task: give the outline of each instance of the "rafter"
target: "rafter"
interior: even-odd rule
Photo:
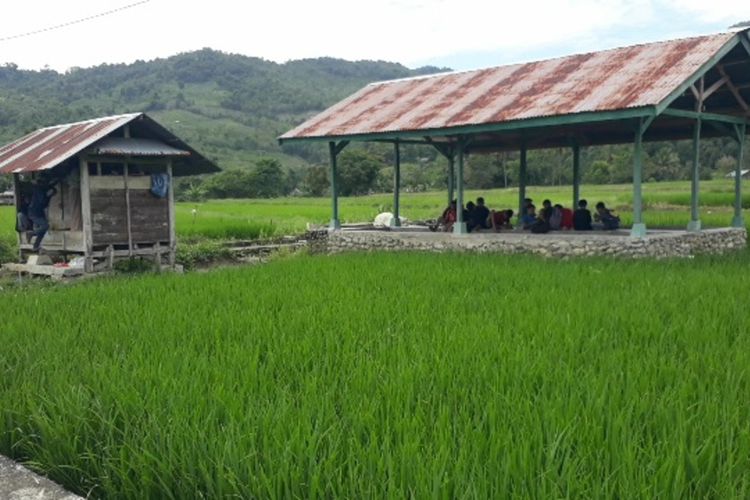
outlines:
[[[723,76],[720,79],[706,89],[703,94],[703,101],[707,100],[710,96],[725,84],[729,81],[728,76]]]
[[[732,82],[722,65],[718,64],[717,69],[722,77],[727,79],[726,83],[727,87],[733,95],[739,104],[742,108],[746,115],[750,115],[750,107],[747,102],[746,102],[737,88]]]

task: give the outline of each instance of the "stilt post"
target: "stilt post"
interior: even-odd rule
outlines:
[[[452,150],[448,158],[449,162],[448,167],[448,205],[449,207],[454,198],[455,194],[455,155]]]
[[[339,147],[334,141],[329,142],[330,166],[331,200],[332,202],[332,216],[329,227],[329,230],[337,230],[341,227],[339,218],[338,205],[338,191],[337,156],[343,146]]]
[[[577,143],[573,145],[573,203],[572,207],[574,211],[577,208],[580,197],[580,147]]]
[[[521,218],[523,215],[524,201],[526,197],[527,167],[527,147],[525,143],[523,143],[520,150],[519,179],[518,193],[519,195],[518,213],[519,227]]]
[[[692,160],[691,183],[691,218],[687,228],[690,231],[699,231],[701,228],[701,224],[699,210],[699,193],[700,171],[700,146],[701,120],[699,117],[694,126],[693,142],[692,149],[693,156]]]
[[[746,138],[746,125],[735,126],[738,137],[738,147],[737,164],[735,172],[735,190],[734,213],[731,226],[740,228],[745,226],[742,210],[742,170],[744,158],[744,150]]]
[[[631,237],[640,238],[646,236],[646,226],[643,221],[642,210],[642,149],[642,141],[644,130],[644,120],[640,119],[636,129],[634,144],[633,165],[633,222],[631,230]]]
[[[393,217],[391,220],[391,227],[400,227],[400,168],[401,164],[400,155],[400,145],[398,139],[394,144],[394,192],[393,213]]]
[[[468,234],[466,223],[463,219],[464,188],[463,181],[463,174],[465,150],[465,141],[463,138],[459,138],[457,145],[457,174],[456,178],[457,190],[457,197],[456,216],[457,220],[453,228],[453,233],[456,235]]]

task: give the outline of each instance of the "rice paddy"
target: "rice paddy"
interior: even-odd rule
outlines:
[[[662,262],[631,262],[601,259],[555,262],[520,256],[445,254],[354,254],[331,257],[289,256],[266,266],[204,273],[96,280],[67,287],[13,289],[3,293],[0,368],[0,452],[26,462],[76,492],[96,498],[253,498],[257,497],[440,498],[746,498],[750,497],[750,321],[744,297],[750,288],[749,252],[728,257]]]
[[[660,262],[594,259],[557,262],[522,256],[451,254],[352,254],[333,257],[283,256],[262,267],[224,269],[205,273],[108,278],[67,286],[10,286],[0,291],[0,452],[25,463],[85,497],[122,499],[299,497],[400,498],[749,498],[750,494],[750,319],[744,298],[750,288],[750,250],[731,256]],[[330,218],[329,199],[289,199],[178,203],[177,227],[180,240],[219,245],[212,240],[261,238],[304,231],[308,223],[322,224]],[[646,221],[651,227],[685,227],[689,214],[686,182],[645,185]],[[705,226],[726,226],[731,218],[731,183],[703,182],[702,220]],[[343,221],[365,221],[391,208],[391,194],[340,199]],[[434,217],[446,202],[446,193],[404,194],[401,212],[412,220]],[[581,196],[615,207],[629,224],[630,186],[585,186]],[[516,207],[515,190],[468,191],[466,200],[483,195],[492,207]],[[13,210],[0,206],[0,247],[13,254]],[[533,199],[568,200],[570,188],[531,188]]]

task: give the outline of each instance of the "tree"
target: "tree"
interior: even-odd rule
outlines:
[[[255,196],[254,187],[254,174],[252,170],[245,168],[235,168],[226,170],[213,175],[209,177],[202,186],[209,198],[251,198]]]
[[[303,191],[307,194],[313,196],[323,196],[327,193],[330,186],[329,176],[327,167],[316,165],[308,169],[303,182]]]
[[[379,171],[385,166],[384,162],[367,151],[353,149],[343,152],[339,157],[338,166],[339,194],[343,196],[366,194],[372,191],[375,187]]]
[[[254,196],[260,198],[270,198],[280,196],[284,194],[285,182],[284,173],[281,165],[278,160],[269,158],[264,158],[256,161],[252,179]]]

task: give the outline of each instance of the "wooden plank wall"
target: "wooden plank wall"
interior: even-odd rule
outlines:
[[[128,245],[128,220],[126,196],[124,188],[96,188],[92,185],[90,197],[91,203],[93,242],[94,246],[103,245]],[[131,209],[130,220],[133,244],[162,242],[169,241],[169,223],[168,198],[156,198],[148,189],[136,188],[130,186],[130,203]]]

